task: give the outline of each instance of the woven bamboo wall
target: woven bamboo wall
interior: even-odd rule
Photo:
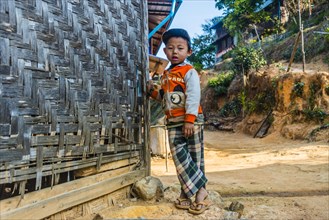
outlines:
[[[142,97],[142,88],[147,67],[147,4],[145,0],[0,0],[0,48],[1,52],[0,67],[0,184],[21,183],[21,193],[23,193],[27,180],[35,179],[35,190],[42,188],[42,178],[46,176],[51,177],[51,184],[57,184],[59,174],[92,166],[100,167],[104,163],[132,157],[143,160],[142,149],[145,143],[144,136],[145,101]]]

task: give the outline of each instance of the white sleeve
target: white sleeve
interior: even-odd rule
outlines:
[[[186,74],[184,79],[186,84],[186,93],[185,91],[186,99],[186,105],[185,103],[186,114],[192,114],[196,116],[198,115],[198,111],[200,103],[201,96],[200,79],[198,74],[196,70],[194,69],[190,69]]]

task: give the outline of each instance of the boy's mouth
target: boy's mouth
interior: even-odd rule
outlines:
[[[178,57],[177,56],[173,56],[172,59],[173,60],[178,60]]]

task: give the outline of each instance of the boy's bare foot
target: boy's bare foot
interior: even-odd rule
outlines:
[[[189,209],[192,203],[191,198],[190,200],[182,190],[179,198],[177,198],[177,200],[175,202],[175,207],[181,209]]]
[[[208,194],[207,190],[203,187],[197,192],[195,202],[197,203],[203,201],[207,198]]]
[[[201,214],[211,206],[211,202],[208,200],[206,200],[208,196],[208,193],[205,188],[202,188],[197,192],[195,202],[191,205],[189,209],[189,213],[191,213],[197,215]]]

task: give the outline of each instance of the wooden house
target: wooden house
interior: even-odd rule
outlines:
[[[213,43],[216,47],[215,63],[222,61],[222,56],[226,53],[231,50],[237,45],[238,41],[237,36],[230,35],[223,25],[223,21],[221,20],[214,24],[211,28],[215,30],[215,39]],[[285,0],[265,0],[259,7],[256,11],[265,10],[269,12],[274,16],[277,16],[282,24],[288,21],[288,16],[287,12],[283,6]],[[273,26],[273,23],[268,23],[257,26],[256,29],[260,35],[264,32],[264,28],[267,28]],[[254,28],[252,28],[248,37],[248,39],[258,36]]]
[[[219,22],[212,26],[211,28],[215,30],[215,40],[212,44],[216,46],[215,61],[215,62],[219,62],[222,60],[222,56],[229,51],[233,49],[236,44],[237,46],[237,38],[233,36],[231,36],[223,26],[223,22],[221,21],[219,21]]]
[[[117,0],[0,0],[0,7],[0,188],[0,219],[63,219],[72,209],[81,216],[112,204],[116,197],[128,196],[131,184],[150,174],[149,135],[149,105],[144,93],[148,73],[149,29],[161,23],[163,17],[171,13],[170,7],[177,1]],[[168,28],[173,17],[171,16],[152,37],[152,51],[156,51],[162,42],[157,37]],[[154,2],[163,2],[163,6],[154,8]]]

